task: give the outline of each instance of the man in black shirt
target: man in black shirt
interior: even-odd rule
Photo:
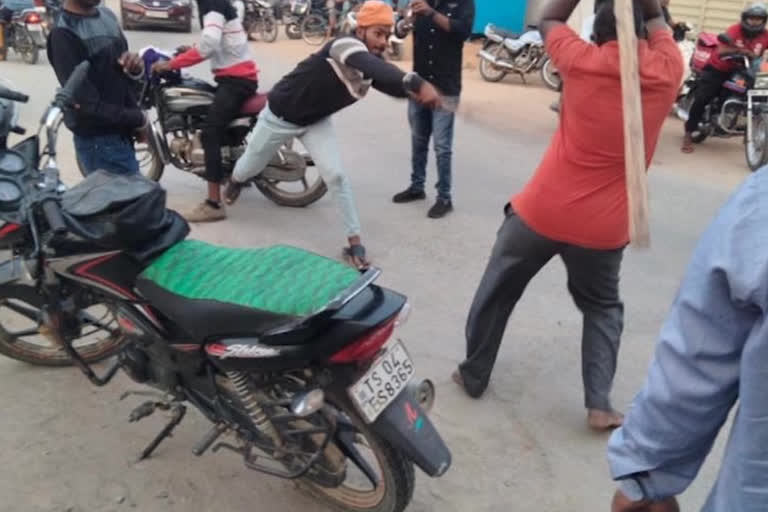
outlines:
[[[146,117],[137,104],[136,82],[144,76],[144,65],[138,55],[128,53],[128,46],[114,13],[105,7],[97,7],[101,0],[67,0],[48,39],[48,57],[61,84],[65,83],[77,65],[86,60],[91,63],[88,78],[75,96],[76,108],[65,115],[65,123],[74,134],[74,140],[78,160],[88,173],[98,170],[104,170],[115,173],[138,173],[139,167],[135,154],[133,139],[146,125]]]
[[[440,98],[435,88],[415,73],[405,73],[382,59],[394,22],[394,12],[388,4],[375,0],[370,0],[364,3],[357,17],[356,36],[342,36],[328,43],[319,51],[298,64],[296,68],[277,83],[269,94],[267,107],[261,113],[244,154],[237,163],[230,183],[224,193],[225,202],[232,204],[238,197],[243,186],[248,180],[262,172],[282,143],[295,137],[299,139],[312,156],[323,179],[337,202],[345,226],[349,247],[345,249],[345,255],[352,264],[362,269],[368,266],[365,250],[361,242],[361,230],[349,180],[344,171],[331,119],[332,115],[362,99],[371,87],[394,97],[412,97],[417,102],[433,108],[440,106]]]
[[[434,84],[444,96],[443,101],[445,108],[434,110],[427,109],[412,100],[409,105],[409,119],[412,131],[412,171],[410,187],[392,198],[395,203],[404,203],[425,199],[426,169],[430,137],[434,139],[438,170],[437,201],[428,213],[430,218],[441,218],[453,210],[451,192],[452,170],[452,152],[454,129],[455,111],[458,105],[462,82],[463,44],[471,34],[475,13],[474,0],[414,0],[410,6],[416,18],[413,31],[414,43],[414,71]]]

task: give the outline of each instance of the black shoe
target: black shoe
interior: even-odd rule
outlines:
[[[230,178],[225,187],[223,192],[223,196],[224,202],[228,205],[232,205],[236,202],[239,197],[241,192],[245,185],[237,182]]]
[[[453,206],[451,201],[443,200],[439,198],[429,211],[427,216],[430,218],[437,219],[441,218],[445,216],[449,213],[453,211]]]
[[[418,190],[411,188],[409,188],[404,191],[397,194],[393,197],[393,202],[399,204],[412,202],[426,199],[426,193],[422,190]]]

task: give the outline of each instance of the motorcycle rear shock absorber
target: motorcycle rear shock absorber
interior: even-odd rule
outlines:
[[[252,387],[247,374],[242,372],[231,371],[226,374],[233,384],[238,394],[238,397],[243,405],[250,419],[259,432],[266,436],[274,442],[276,447],[282,446],[282,440],[273,424],[264,410],[259,403],[258,398]]]

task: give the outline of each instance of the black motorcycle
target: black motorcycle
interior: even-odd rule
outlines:
[[[88,71],[88,63],[79,66],[44,116],[47,144],[39,157],[40,138],[34,136],[9,149],[5,145],[12,120],[10,103],[0,100],[0,245],[10,255],[0,265],[0,353],[36,364],[76,364],[94,385],[105,386],[121,368],[135,381],[159,390],[125,393],[151,397],[132,412],[129,419],[136,422],[158,410],[170,411],[172,419],[139,456],[146,459],[183,419],[188,404],[200,410],[212,423],[211,429],[193,449],[195,455],[223,450],[238,454],[249,469],[300,482],[310,493],[346,511],[402,512],[414,492],[414,464],[431,476],[441,476],[450,468],[451,455],[426,414],[435,393],[429,382],[413,383],[415,368],[403,342],[392,336],[409,311],[405,296],[374,285],[380,271],[373,269],[362,274],[340,263],[286,245],[256,249],[230,249],[184,239],[189,229],[179,215],[164,208],[164,190],[144,178],[94,173],[67,192],[62,189],[56,165],[56,138],[63,112]],[[104,375],[97,375],[90,363],[118,354]],[[27,96],[0,88],[0,98],[26,102]]]

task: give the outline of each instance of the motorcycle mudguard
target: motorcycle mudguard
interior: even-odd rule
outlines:
[[[402,452],[430,477],[441,477],[450,467],[452,459],[451,453],[434,426],[418,402],[407,392],[402,392],[381,414],[371,426],[373,430]]]

